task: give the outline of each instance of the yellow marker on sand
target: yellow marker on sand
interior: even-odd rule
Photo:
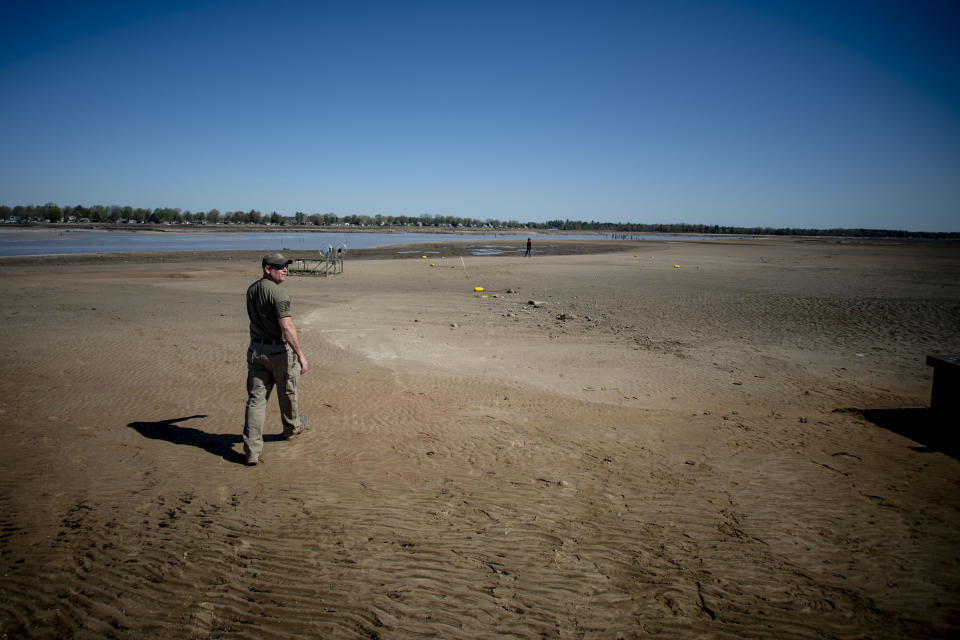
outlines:
[[[475,292],[483,292],[484,290],[484,288],[479,286],[475,286],[474,289]]]

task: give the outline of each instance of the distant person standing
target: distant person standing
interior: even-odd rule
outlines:
[[[532,255],[532,242],[529,236],[526,242],[526,250],[524,256],[525,257],[531,257]]]
[[[262,277],[248,287],[246,294],[246,306],[249,319],[250,343],[247,354],[248,369],[245,420],[243,432],[243,448],[246,464],[252,466],[261,461],[266,404],[275,385],[285,438],[290,441],[305,429],[306,416],[298,414],[298,402],[297,385],[299,376],[307,373],[308,363],[299,343],[298,335],[291,316],[289,293],[281,285],[287,279],[289,260],[279,253],[270,253],[262,257]]]

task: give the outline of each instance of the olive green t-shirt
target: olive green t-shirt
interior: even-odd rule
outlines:
[[[267,278],[263,278],[251,284],[246,293],[246,301],[247,311],[250,321],[250,335],[252,340],[279,340],[283,338],[279,323],[279,318],[291,316],[290,308],[291,304],[289,294],[285,289]]]

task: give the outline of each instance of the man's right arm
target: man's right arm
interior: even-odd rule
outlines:
[[[279,323],[283,339],[291,348],[297,356],[301,367],[301,375],[306,373],[308,369],[308,362],[300,346],[296,329],[291,317],[288,316],[279,318]]]

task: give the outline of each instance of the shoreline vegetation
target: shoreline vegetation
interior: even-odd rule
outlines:
[[[559,219],[536,222],[503,221],[491,218],[485,220],[437,215],[408,216],[313,214],[298,212],[293,216],[282,216],[276,212],[266,215],[256,210],[227,212],[216,210],[194,212],[171,208],[147,209],[115,206],[63,207],[50,203],[44,205],[14,206],[0,205],[0,221],[6,225],[24,228],[92,229],[172,232],[176,231],[233,232],[256,231],[366,233],[401,233],[415,230],[419,233],[554,233],[645,234],[750,235],[837,237],[950,239],[960,239],[960,232],[857,228],[798,228],[750,227],[684,223],[621,223]]]

